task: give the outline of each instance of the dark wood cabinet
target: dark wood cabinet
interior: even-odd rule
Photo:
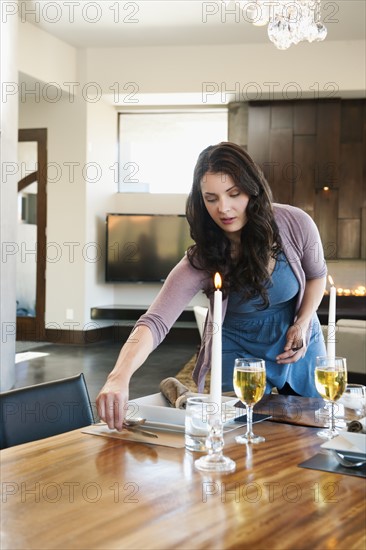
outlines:
[[[366,193],[366,100],[319,99],[317,100],[301,100],[249,102],[248,139],[248,152],[261,167],[271,186],[275,202],[292,204],[301,208],[313,217],[319,228],[327,259],[366,259]]]

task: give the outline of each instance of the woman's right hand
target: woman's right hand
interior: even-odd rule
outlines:
[[[105,421],[110,429],[122,430],[125,415],[127,411],[128,395],[128,383],[127,383],[119,377],[110,374],[105,384],[96,398],[96,402],[98,414],[101,420]]]
[[[129,395],[129,382],[132,375],[144,362],[153,349],[153,339],[151,331],[148,327],[143,325],[135,328],[121,350],[114,368],[109,375],[105,384],[97,397],[96,402],[98,414],[101,420],[105,421],[110,429],[122,430],[124,418],[127,412]]]

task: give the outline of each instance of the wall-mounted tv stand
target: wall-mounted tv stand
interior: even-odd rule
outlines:
[[[141,306],[106,305],[91,307],[91,319],[96,320],[109,320],[118,322],[118,325],[123,326],[133,326],[142,314],[148,309]],[[193,310],[184,310],[174,325],[175,328],[197,328],[194,315]]]

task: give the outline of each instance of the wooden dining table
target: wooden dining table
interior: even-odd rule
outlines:
[[[271,419],[255,424],[255,432],[265,437],[265,442],[257,445],[239,445],[234,437],[244,430],[243,426],[225,434],[224,454],[236,462],[236,471],[229,474],[201,473],[194,468],[194,461],[202,454],[189,452],[184,449],[155,445],[152,441],[136,442],[92,435],[80,430],[1,450],[1,550],[30,549],[188,549],[307,549],[332,550],[365,549],[365,480],[358,476],[298,466],[316,455],[328,453],[320,447],[322,441],[316,433],[320,426],[315,413],[323,401],[298,397],[271,396],[258,404],[257,410],[272,415]]]

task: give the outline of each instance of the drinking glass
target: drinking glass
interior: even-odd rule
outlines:
[[[210,410],[209,408],[211,403],[210,396],[197,396],[187,398],[185,417],[185,448],[190,451],[194,451],[199,452],[206,451],[206,442],[209,431],[208,413]]]
[[[345,420],[353,419],[362,418],[366,416],[366,386],[359,384],[351,384],[347,384],[346,388],[343,394],[339,400],[339,403],[343,405],[345,409]]]
[[[346,358],[339,357],[319,356],[316,358],[315,377],[315,384],[318,392],[324,400],[330,404],[329,411],[329,425],[328,429],[317,432],[318,436],[324,439],[331,439],[338,435],[339,431],[335,426],[335,417],[334,404],[343,394],[346,388],[347,380]]]
[[[235,438],[236,442],[241,444],[248,443],[259,443],[265,441],[264,437],[255,435],[252,430],[252,423],[253,407],[263,396],[266,385],[266,379],[265,360],[257,358],[236,358],[234,366],[233,383],[235,392],[238,398],[245,404],[247,413],[247,430],[245,434]]]

